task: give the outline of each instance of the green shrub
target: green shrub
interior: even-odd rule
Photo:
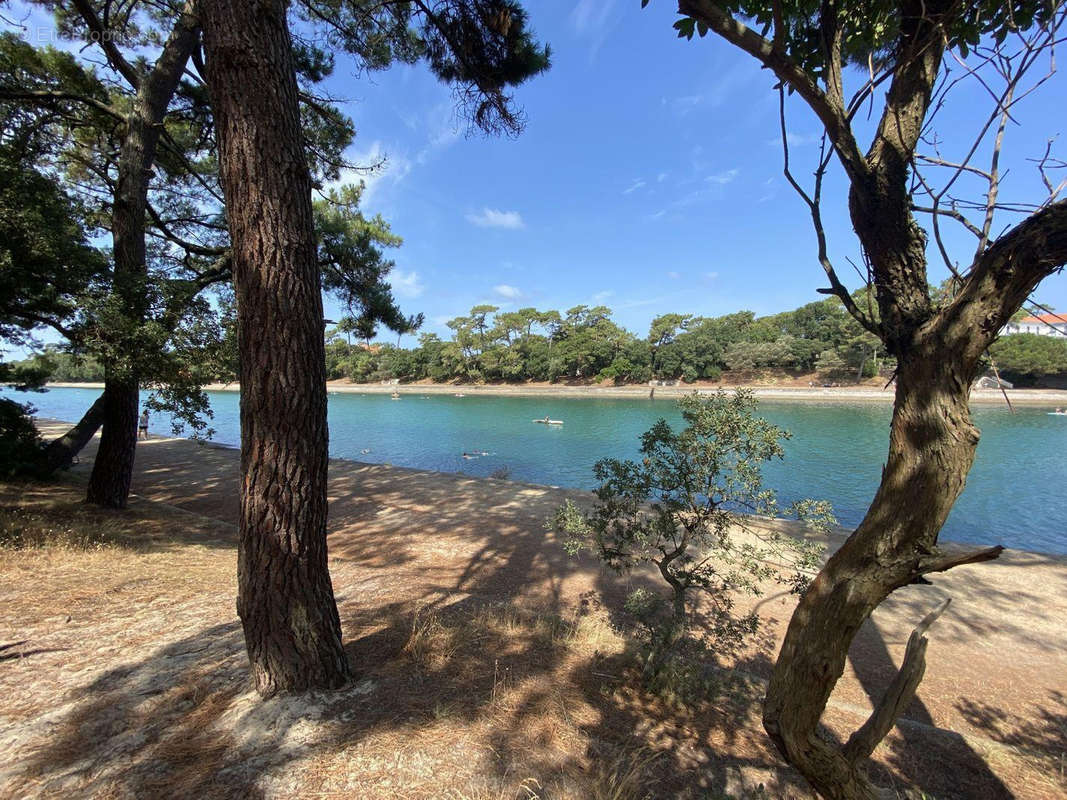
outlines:
[[[713,395],[688,394],[679,403],[687,427],[677,433],[662,419],[641,437],[642,461],[598,460],[593,471],[600,483],[591,513],[585,513],[568,500],[546,526],[563,534],[568,551],[591,550],[609,567],[624,574],[643,565],[654,565],[666,584],[666,592],[639,589],[631,594],[624,607],[642,626],[645,647],[644,678],[652,685],[661,673],[692,674],[693,670],[678,653],[680,644],[697,645],[687,636],[695,620],[720,653],[736,650],[757,627],[756,614],[734,614],[735,593],[760,595],[763,581],[774,580],[800,591],[806,584],[805,571],[816,567],[818,548],[756,523],[751,515],[778,516],[775,492],[762,486],[761,463],[784,455],[780,442],[790,434],[753,414],[757,403],[751,391],[739,390],[730,396],[721,390]],[[788,511],[818,529],[833,522],[828,503],[805,500],[793,504]],[[706,597],[698,620],[693,619],[695,592]],[[784,572],[775,565],[792,565]]]
[[[43,446],[40,436],[30,416],[34,410],[30,405],[18,403],[8,398],[0,398],[0,478],[5,479],[34,476],[41,474],[44,465]]]

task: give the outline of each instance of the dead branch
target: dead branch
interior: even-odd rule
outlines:
[[[951,602],[950,597],[923,618],[910,635],[901,667],[885,694],[868,719],[861,728],[854,732],[842,750],[844,756],[852,765],[870,756],[874,749],[889,732],[897,719],[913,698],[925,671],[925,655],[928,642],[925,632],[947,608]]]
[[[1004,549],[1002,545],[950,556],[932,556],[920,561],[919,574],[923,575],[938,572],[943,572],[958,566],[994,560],[1000,556]]]
[[[817,240],[818,260],[830,281],[830,289],[817,289],[820,293],[836,295],[851,315],[869,332],[878,335],[878,328],[872,316],[865,314],[856,304],[845,286],[841,282],[829,257],[826,236],[821,214],[821,196],[822,182],[833,151],[827,148],[827,138],[825,133],[822,138],[818,167],[815,172],[815,184],[811,195],[800,185],[791,172],[789,147],[785,111],[785,87],[781,83],[778,88],[779,96],[779,118],[783,149],[783,173],[790,185],[807,205]]]

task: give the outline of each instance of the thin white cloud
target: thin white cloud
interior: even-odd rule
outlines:
[[[632,193],[645,186],[646,182],[641,179],[635,179],[629,188],[625,189],[622,193],[624,195],[628,195]]]
[[[662,303],[664,298],[659,297],[655,298],[646,298],[619,302],[614,305],[614,311],[621,311],[633,308],[638,308]]]
[[[798,147],[807,146],[819,143],[821,139],[821,135],[817,134],[812,134],[796,133],[791,131],[786,133],[786,140],[790,147]],[[781,136],[766,140],[769,146],[781,147]]]
[[[658,174],[656,179],[658,183],[662,183],[668,177],[668,173],[664,171]]]
[[[677,280],[681,277],[679,272],[675,271],[667,271],[667,277],[673,280]]]
[[[716,271],[710,271],[705,273],[705,278],[710,281],[716,280],[719,276],[719,273]]]
[[[485,207],[480,214],[466,214],[466,220],[480,227],[495,227],[509,229],[520,229],[526,227],[518,211],[502,211]]]
[[[580,0],[575,6],[570,16],[570,23],[574,32],[590,42],[588,54],[589,62],[593,61],[610,31],[613,26],[612,17],[616,0]]]
[[[365,150],[346,153],[346,158],[357,166],[353,169],[347,168],[342,170],[338,180],[327,184],[326,189],[338,188],[343,185],[362,182],[364,186],[362,200],[365,205],[377,197],[385,187],[398,184],[408,176],[412,169],[412,162],[400,153],[387,153],[382,143],[376,140]]]
[[[662,209],[649,215],[648,218],[650,220],[656,220],[660,219],[666,215],[668,209]]]
[[[570,16],[570,22],[576,32],[581,33],[594,32],[604,27],[613,8],[616,0],[579,0]]]
[[[615,292],[612,290],[605,290],[596,293],[592,297],[592,301],[596,303],[601,303],[605,301],[614,296]]]
[[[423,294],[425,290],[425,286],[420,280],[418,273],[414,270],[406,272],[403,270],[394,268],[389,276],[389,282],[394,292],[401,297],[409,299],[416,298]]]
[[[712,184],[723,185],[730,183],[736,178],[739,173],[738,169],[734,168],[721,173],[714,174],[706,177],[705,181]]]
[[[416,156],[417,163],[421,165],[426,163],[438,153],[446,149],[461,138],[461,130],[456,110],[452,103],[444,103],[433,107],[424,115],[423,126],[427,132],[427,142]]]
[[[513,300],[523,297],[523,292],[516,287],[505,284],[501,284],[493,287],[493,292],[502,297]]]
[[[705,102],[706,99],[704,94],[692,94],[672,98],[668,101],[671,108],[680,116],[684,116]]]
[[[715,82],[702,84],[700,90],[687,94],[662,98],[662,103],[680,118],[692,113],[704,113],[719,108],[736,99],[751,84],[756,73],[747,62],[738,61],[735,65],[727,67],[721,63],[715,73]]]

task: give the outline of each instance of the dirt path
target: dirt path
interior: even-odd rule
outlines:
[[[245,690],[243,649],[233,609],[233,528],[237,515],[237,452],[158,437],[139,445],[134,490],[139,497],[209,518],[170,551],[125,555],[109,566],[86,558],[78,575],[26,567],[27,575],[65,592],[74,581],[99,586],[105,601],[70,600],[78,610],[0,619],[0,644],[28,640],[37,654],[0,661],[0,795],[6,782],[23,794],[96,793],[126,797],[181,784],[191,796],[248,795],[379,797],[523,797],[522,784],[541,797],[587,797],[595,784],[631,778],[652,796],[743,796],[763,782],[772,797],[807,797],[795,774],[783,768],[761,732],[755,703],[795,601],[788,595],[769,596],[759,606],[767,622],[761,640],[734,665],[749,677],[748,688],[726,694],[698,711],[679,709],[631,690],[621,678],[618,602],[625,583],[565,554],[542,524],[563,498],[582,493],[343,461],[331,463],[330,564],[350,657],[361,675],[352,689],[335,695],[261,705]],[[1010,551],[996,563],[961,568],[895,594],[861,631],[825,719],[831,732],[844,736],[860,725],[896,670],[911,626],[945,596],[953,605],[931,632],[927,672],[918,697],[875,758],[894,780],[918,782],[939,798],[1053,798],[1067,792],[1063,774],[1067,735],[1067,564],[1063,559]],[[508,609],[503,620],[481,615],[484,608]]]

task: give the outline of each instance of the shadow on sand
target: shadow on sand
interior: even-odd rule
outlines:
[[[774,626],[737,662],[746,680],[722,682],[722,692],[693,707],[682,707],[637,689],[629,659],[615,650],[575,645],[584,621],[611,619],[618,628],[628,624],[619,610],[628,585],[586,561],[569,558],[542,525],[567,492],[511,483],[338,462],[331,465],[331,570],[355,682],[344,691],[260,701],[248,692],[243,641],[237,620],[208,624],[161,646],[146,659],[118,664],[70,690],[65,702],[40,723],[48,729],[17,769],[20,791],[45,795],[76,787],[79,793],[124,796],[251,797],[319,792],[389,797],[424,797],[456,778],[470,786],[510,787],[514,797],[522,780],[536,777],[541,797],[584,797],[596,783],[631,781],[653,797],[737,797],[763,783],[774,797],[809,797],[803,783],[777,756],[761,731],[759,703],[777,642]],[[919,784],[939,798],[999,798],[1013,795],[963,736],[942,730],[922,700],[916,700],[887,744],[880,778]],[[141,495],[231,523],[237,520],[237,454],[173,440],[151,440],[139,451],[134,489]],[[1023,726],[1011,725],[1009,711],[964,699],[958,711],[991,739],[1016,747],[1064,751],[1064,716],[1053,714]],[[876,699],[895,671],[886,636],[870,621],[857,637],[851,660],[863,692]],[[938,589],[902,599],[894,612],[915,619]],[[862,714],[841,715],[847,733],[863,721]],[[1004,604],[1005,611],[1020,598],[1007,595],[985,601]],[[980,632],[959,627],[944,636],[973,636]]]

